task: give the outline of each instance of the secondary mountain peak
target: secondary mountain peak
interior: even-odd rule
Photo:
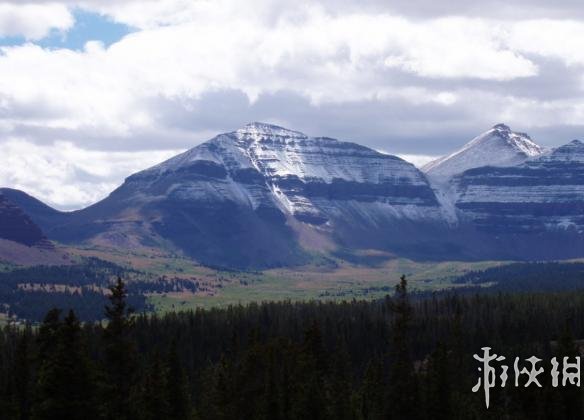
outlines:
[[[554,165],[555,163],[562,162],[566,163],[569,162],[580,164],[584,163],[584,143],[579,140],[572,140],[571,142],[556,148],[547,154],[538,159],[528,162],[531,164],[536,165],[541,163],[542,165],[550,164]]]
[[[513,131],[506,124],[498,123],[489,130],[476,137],[466,144],[462,148],[451,154],[431,162],[423,167],[423,171],[433,178],[445,180],[468,169],[483,166],[507,166],[521,163],[529,158],[538,156],[544,153],[545,149],[535,143],[527,134]]]
[[[584,145],[584,144],[581,140],[575,139],[568,144],[574,147],[583,147]]]

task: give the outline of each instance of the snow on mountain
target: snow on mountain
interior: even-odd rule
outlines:
[[[469,170],[454,178],[453,182],[458,192],[457,207],[480,228],[487,231],[532,233],[562,229],[573,229],[578,232],[584,232],[584,143],[576,140],[541,156],[529,159],[521,164],[508,167],[486,167]]]
[[[65,242],[87,242],[119,247],[164,246],[170,244],[203,263],[241,267],[274,266],[305,262],[305,249],[326,242],[328,246],[401,249],[405,252],[419,252],[421,236],[425,236],[424,250],[444,248],[433,245],[435,226],[446,225],[441,207],[424,174],[411,164],[397,157],[381,153],[360,145],[324,137],[311,137],[299,132],[264,123],[251,123],[238,130],[220,135],[162,163],[128,177],[122,185],[101,202],[60,219],[57,228],[48,222],[47,229],[58,240]]]
[[[85,209],[69,213],[60,213],[21,193],[5,191],[52,239],[66,243],[86,243],[124,248],[155,247],[181,252],[204,264],[243,268],[305,264],[310,258],[306,250],[331,251],[337,250],[380,249],[403,257],[429,259],[539,259],[584,257],[584,144],[577,140],[546,153],[525,134],[513,132],[501,123],[474,139],[461,150],[426,166],[425,170],[434,182],[433,187],[425,174],[403,159],[362,146],[325,137],[311,137],[299,132],[264,123],[252,123],[235,131],[222,134],[158,165],[132,175],[105,199]]]
[[[497,124],[489,130],[470,141],[459,150],[451,154],[438,159],[425,165],[421,170],[435,181],[446,181],[454,175],[461,173],[468,169],[484,166],[508,166],[520,164],[529,158],[535,157],[544,153],[545,149],[538,145],[526,134],[512,131],[509,127],[503,124]]]
[[[228,199],[254,208],[271,201],[283,211],[291,214],[302,221],[317,224],[326,223],[332,215],[327,213],[340,213],[339,203],[351,200],[362,203],[360,207],[352,203],[351,213],[358,212],[371,219],[369,212],[376,211],[376,217],[410,217],[416,219],[423,217],[439,217],[436,207],[436,200],[423,174],[411,164],[397,157],[381,153],[363,146],[326,137],[311,137],[299,132],[268,124],[255,122],[233,132],[221,135],[163,163],[140,173],[136,177],[148,176],[157,178],[195,166],[206,166],[209,171],[225,172],[225,179],[206,183],[199,180],[187,187],[183,181],[179,187],[184,198],[198,198]],[[261,188],[254,187],[244,178],[257,177],[262,179]],[[373,201],[383,202],[382,209],[368,204]],[[271,197],[267,197],[265,187],[269,187]],[[331,207],[331,202],[338,203]]]
[[[305,134],[269,124],[255,122],[233,132],[222,134],[214,138],[148,170],[162,174],[167,171],[174,171],[198,161],[207,161],[222,165],[229,169],[256,169],[270,177],[298,176],[302,180],[319,179],[325,182],[331,182],[334,178],[357,182],[381,182],[386,180],[407,178],[419,184],[425,184],[422,176],[408,163],[394,156],[380,153],[366,147],[325,137],[309,137]],[[365,158],[367,165],[360,160]]]

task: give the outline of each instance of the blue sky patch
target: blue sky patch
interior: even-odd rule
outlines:
[[[101,41],[106,47],[118,41],[126,35],[134,31],[130,27],[115,22],[102,15],[81,10],[74,11],[75,24],[70,30],[65,33],[55,30],[49,36],[37,41],[32,41],[36,44],[46,48],[65,48],[73,50],[82,50],[86,42],[94,40]],[[19,36],[17,37],[0,37],[0,46],[12,46],[24,44],[27,40],[23,37]]]

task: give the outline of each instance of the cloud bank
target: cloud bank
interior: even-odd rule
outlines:
[[[584,19],[576,2],[519,1],[512,8],[499,1],[486,1],[479,10],[468,2],[392,1],[298,1],[290,5],[268,0],[241,2],[223,0],[104,1],[4,2],[0,7],[0,36],[22,36],[25,42],[0,47],[0,152],[13,171],[25,164],[27,177],[0,171],[0,184],[22,188],[62,208],[80,207],[101,198],[131,172],[156,162],[162,156],[189,148],[221,131],[230,131],[254,119],[277,123],[315,135],[328,135],[358,142],[420,162],[452,150],[495,123],[502,122],[529,133],[545,145],[554,146],[581,135],[583,116]],[[97,14],[103,19],[128,25],[133,31],[106,48],[98,39],[88,41],[82,51],[52,47],[36,42],[54,31],[64,32],[84,22],[74,22],[76,9]],[[96,162],[88,172],[83,162]],[[44,180],[49,166],[54,176]],[[24,156],[29,149],[39,158]]]

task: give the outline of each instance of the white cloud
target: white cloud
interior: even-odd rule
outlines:
[[[65,31],[71,28],[74,23],[74,19],[70,11],[65,5],[54,2],[50,2],[45,4],[29,4],[22,1],[17,4],[5,3],[0,3],[0,37],[11,36],[22,36],[27,39],[32,40],[38,40],[48,35],[53,30]]]
[[[522,52],[531,54],[535,54],[546,57],[553,57],[562,61],[568,65],[573,65],[584,66],[584,23],[576,21],[559,21],[547,19],[520,22],[514,25],[510,34],[508,43],[510,47]]]
[[[153,165],[180,152],[175,150],[143,152],[106,152],[85,150],[67,142],[56,142],[50,145],[40,146],[21,139],[11,139],[0,144],[0,154],[2,161],[0,168],[0,185],[21,189],[50,204],[63,209],[79,208],[93,203],[106,196],[121,183],[127,175]]]
[[[582,74],[570,97],[537,95],[538,89],[554,83],[540,79],[548,61],[559,62],[569,75],[582,73],[584,62],[584,24],[580,21],[507,19],[461,16],[433,17],[429,12],[414,19],[400,13],[400,4],[390,9],[373,0],[362,8],[355,2],[311,1],[284,2],[276,0],[72,0],[56,2],[37,1],[22,7],[17,1],[0,5],[0,37],[15,31],[34,41],[54,30],[68,31],[74,21],[70,11],[79,6],[138,29],[107,48],[97,41],[89,42],[83,51],[41,48],[33,43],[0,49],[0,138],[17,138],[21,140],[0,140],[0,159],[12,162],[0,171],[0,184],[19,187],[60,206],[76,206],[93,201],[109,192],[126,174],[154,163],[159,154],[120,152],[141,148],[177,149],[190,146],[223,128],[235,129],[240,119],[257,120],[260,109],[271,120],[299,122],[317,134],[359,138],[362,143],[408,153],[407,159],[420,163],[438,152],[437,142],[448,146],[463,139],[451,138],[453,132],[477,133],[500,121],[527,128],[558,124],[577,125],[583,120]],[[432,151],[409,145],[422,138],[435,140]],[[403,151],[383,143],[391,140],[409,144]],[[118,150],[112,160],[97,150]]]
[[[229,15],[220,7],[213,9],[214,3],[203,1],[201,16],[193,15],[188,22],[145,30],[131,34],[106,49],[96,43],[89,43],[84,51],[47,50],[32,44],[2,49],[0,60],[0,106],[4,111],[4,124],[42,126],[71,129],[92,128],[111,134],[122,135],[155,126],[157,115],[144,105],[154,97],[195,99],[207,92],[221,90],[241,90],[253,101],[261,94],[290,90],[308,98],[315,104],[367,100],[393,95],[415,103],[431,101],[447,105],[457,102],[455,93],[393,83],[388,67],[396,67],[423,77],[503,80],[531,76],[537,73],[536,65],[503,45],[504,31],[473,19],[443,19],[426,22],[412,22],[388,15],[360,15],[335,16],[324,13],[321,8],[308,8],[303,15],[283,18],[272,26],[259,19],[231,15],[219,20],[208,19],[209,15]],[[36,109],[35,113],[18,114],[21,109]]]
[[[537,66],[528,59],[511,50],[505,45],[507,36],[504,25],[478,19],[458,18],[445,18],[427,22],[414,24],[408,23],[390,25],[399,35],[395,41],[398,47],[395,54],[390,55],[384,60],[387,67],[397,67],[424,77],[449,78],[474,78],[500,81],[537,75]]]

